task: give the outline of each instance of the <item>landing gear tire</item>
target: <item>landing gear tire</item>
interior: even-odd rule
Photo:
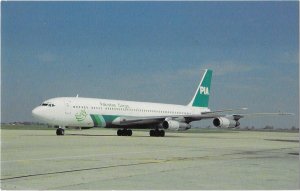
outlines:
[[[56,135],[60,136],[64,135],[64,129],[60,128],[59,127],[56,131]]]
[[[151,135],[149,136],[154,136],[155,131],[154,130],[150,130],[149,134]]]
[[[150,133],[150,136],[160,137],[164,137],[165,135],[165,131],[164,130],[160,130],[156,129],[157,130],[150,130],[149,135]]]
[[[127,130],[127,136],[132,136],[132,130]]]
[[[118,136],[122,136],[122,130],[118,129],[117,134]]]
[[[154,136],[157,137],[160,135],[160,131],[159,130],[155,130],[154,132]]]
[[[132,136],[132,130],[128,129],[120,129],[117,131],[117,135],[120,136]]]

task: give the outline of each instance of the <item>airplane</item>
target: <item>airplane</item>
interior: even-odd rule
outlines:
[[[66,128],[78,127],[83,129],[86,128],[117,128],[117,136],[132,136],[132,129],[150,129],[149,134],[155,137],[164,137],[165,133],[164,129],[179,131],[187,130],[191,128],[191,122],[206,119],[213,119],[213,126],[220,128],[234,128],[240,125],[239,119],[250,116],[273,115],[293,115],[290,113],[264,113],[242,114],[223,114],[223,112],[238,110],[245,110],[248,108],[230,109],[211,111],[208,107],[210,92],[211,88],[212,70],[206,68],[202,75],[201,80],[195,93],[192,99],[188,105],[180,105],[155,103],[105,99],[87,98],[77,96],[75,97],[58,97],[47,100],[32,110],[33,117],[43,122],[54,125],[57,129],[55,134],[64,136]]]

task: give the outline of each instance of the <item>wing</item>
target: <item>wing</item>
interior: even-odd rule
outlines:
[[[255,117],[270,116],[277,116],[275,115],[279,116],[292,115],[296,115],[293,113],[280,112],[278,113],[258,113],[242,114],[233,114],[233,115],[237,120],[241,118],[250,117]]]
[[[186,116],[186,119],[192,121],[197,121],[197,120],[213,118],[224,117],[229,119],[233,119],[237,121],[242,118],[249,117],[255,117],[272,116],[276,116],[291,115],[295,115],[292,113],[282,113],[284,112],[276,113],[259,113],[241,114],[218,114],[213,112],[208,114],[198,115]]]
[[[123,126],[132,125],[137,125],[154,124],[158,124],[162,122],[166,119],[166,116],[160,116],[142,117],[135,117],[127,116],[125,117],[119,117],[115,119],[112,123],[112,124],[117,125]]]
[[[161,123],[165,120],[168,119],[172,119],[189,123],[193,121],[195,121],[205,119],[220,117],[224,116],[226,115],[219,114],[226,111],[246,110],[248,108],[240,108],[238,109],[228,109],[218,110],[214,111],[204,112],[198,115],[184,115],[164,116],[159,116],[139,117],[135,117],[131,116],[121,117],[116,118],[111,124],[123,126],[122,125],[126,126],[131,125],[138,125],[153,124],[157,124]]]
[[[184,115],[164,116],[156,116],[142,117],[124,116],[116,118],[112,123],[112,124],[121,126],[140,125],[159,124],[166,120],[174,120],[189,123],[193,121],[197,121],[199,120],[213,118],[225,116],[225,115],[209,113],[210,114],[196,115]]]
[[[231,109],[227,110],[220,110],[202,113],[203,114],[189,115],[184,115],[164,116],[160,116],[138,117],[131,117],[133,116],[120,117],[116,118],[112,123],[112,124],[121,126],[142,125],[152,125],[159,124],[166,120],[174,120],[189,123],[194,121],[198,121],[204,119],[210,119],[222,117],[235,120],[237,121],[242,118],[249,117],[267,116],[282,115],[295,115],[292,113],[262,113],[240,114],[222,114],[222,112],[227,111],[231,111],[234,109]],[[246,108],[242,108],[243,111]]]
[[[245,110],[249,109],[245,107],[244,108],[232,109],[225,109],[213,111],[205,112],[200,113],[202,114],[213,114],[225,112],[232,111]]]

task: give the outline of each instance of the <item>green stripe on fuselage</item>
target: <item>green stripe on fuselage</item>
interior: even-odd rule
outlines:
[[[102,115],[102,116],[104,119],[106,123],[112,123],[112,121],[116,119],[116,118],[120,116],[114,115]]]
[[[94,127],[97,127],[98,126],[98,122],[95,116],[97,116],[92,114],[90,115],[93,121],[94,125]]]
[[[102,115],[96,114],[92,114],[90,115],[93,121],[94,125],[94,127],[106,127],[110,125],[111,125],[112,121],[118,117],[120,116],[114,115]]]

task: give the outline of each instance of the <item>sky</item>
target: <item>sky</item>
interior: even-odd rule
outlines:
[[[35,121],[31,115],[31,110],[45,100],[54,97],[74,96],[87,97],[166,103],[187,105],[192,98],[199,82],[201,69],[209,68],[213,70],[209,107],[213,110],[228,108],[249,107],[247,113],[264,112],[291,112],[297,114],[292,117],[267,117],[240,119],[241,126],[254,126],[258,128],[271,124],[276,128],[290,128],[299,124],[299,2],[267,1],[265,2],[1,2],[1,122],[24,121]],[[212,120],[197,122],[201,126],[212,125]]]

